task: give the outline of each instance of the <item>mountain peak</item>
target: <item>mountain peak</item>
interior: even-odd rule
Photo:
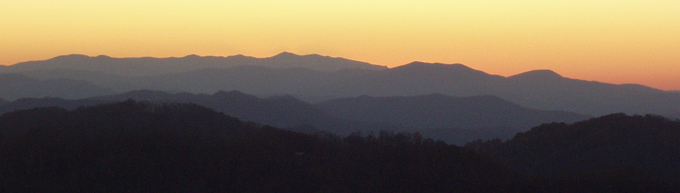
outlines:
[[[225,91],[221,90],[211,95],[211,96],[215,98],[224,99],[222,100],[228,99],[232,99],[236,98],[243,99],[260,99],[260,98],[253,95],[247,94],[237,90]]]
[[[392,69],[399,70],[415,71],[440,72],[467,72],[465,73],[479,72],[483,73],[483,72],[476,70],[462,64],[453,64],[433,63],[429,63],[416,61],[405,65],[399,66]]]
[[[552,70],[543,69],[541,70],[534,70],[511,76],[508,78],[517,79],[530,79],[547,80],[551,80],[565,78]]]
[[[295,57],[299,57],[299,55],[289,52],[284,52],[286,51],[282,52],[272,57],[273,58],[286,58]]]
[[[439,63],[430,63],[419,61],[414,61],[409,63],[405,65],[402,66],[419,66],[432,65],[436,65]],[[439,65],[441,65],[440,63]]]
[[[237,90],[232,90],[228,91],[220,90],[213,94],[214,95],[244,95],[246,94],[242,92]]]
[[[140,101],[151,101],[164,99],[169,97],[172,94],[166,92],[160,91],[151,90],[145,89],[141,89],[143,90],[135,90],[126,92],[121,94],[113,95],[106,97],[109,100],[113,99],[114,100],[128,99],[132,99]]]
[[[194,54],[189,54],[191,55],[187,55],[182,58],[191,58],[189,59],[196,58],[201,58],[201,56]]]
[[[145,89],[141,89],[143,90],[134,90],[126,92],[120,95],[132,96],[137,95],[137,96],[146,95],[168,95],[169,93],[161,91]]]
[[[265,66],[276,68],[306,68],[318,71],[331,72],[346,69],[356,69],[379,70],[387,69],[385,67],[347,59],[327,56],[324,56],[317,54],[299,55],[288,52],[283,52],[274,56],[264,59]]]
[[[447,67],[462,68],[473,69],[461,64],[457,63],[453,64],[433,63],[430,63],[418,61],[414,61],[405,65],[396,67],[396,68],[403,67]]]
[[[303,104],[307,105],[307,103],[293,96],[289,95],[277,95],[275,96],[271,96],[266,98],[266,100],[274,101],[282,103],[291,105],[294,104]]]
[[[56,60],[73,59],[79,59],[90,58],[89,56],[81,54],[72,54],[68,55],[63,55],[55,57],[49,60]]]

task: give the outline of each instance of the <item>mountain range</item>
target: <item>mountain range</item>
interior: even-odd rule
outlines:
[[[113,75],[139,77],[192,71],[202,69],[228,68],[238,66],[261,66],[271,68],[296,68],[300,67],[320,71],[326,71],[330,72],[348,68],[355,69],[382,70],[388,67],[375,65],[367,63],[340,58],[336,58],[314,54],[301,56],[286,52],[283,52],[270,58],[257,58],[240,55],[226,57],[189,55],[184,57],[158,58],[147,57],[139,58],[114,58],[103,55],[92,57],[77,54],[60,56],[44,61],[36,61],[24,62],[9,66],[8,68],[0,68],[5,72],[16,72],[39,71],[59,69],[71,69],[94,72],[100,72]]]
[[[185,92],[206,94],[226,90],[237,90],[259,96],[290,95],[314,103],[336,98],[355,97],[366,95],[375,97],[412,96],[438,94],[460,97],[486,95],[495,96],[527,108],[543,110],[559,110],[594,116],[620,112],[631,114],[657,114],[673,118],[680,118],[680,96],[675,92],[664,91],[640,85],[627,84],[619,85],[566,78],[550,70],[536,70],[508,77],[493,75],[458,64],[447,64],[415,62],[392,68],[340,58],[315,55],[301,56],[285,52],[269,58],[256,58],[239,55],[227,57],[203,57],[192,55],[180,58],[113,58],[106,56],[91,57],[80,55],[61,56],[43,61],[26,62],[0,68],[0,72],[5,73],[0,82],[5,88],[0,93],[0,97],[11,101],[25,97],[59,97],[69,99],[98,96],[144,89],[178,93]],[[31,82],[17,85],[16,82]],[[4,85],[16,85],[11,88]]]
[[[0,114],[25,109],[54,106],[70,109],[86,106],[129,100],[146,101],[160,103],[191,103],[201,105],[240,119],[301,132],[312,133],[323,131],[344,135],[359,131],[368,133],[382,130],[420,132],[425,136],[461,145],[476,139],[492,139],[497,138],[508,139],[518,132],[525,131],[536,125],[552,122],[565,122],[569,123],[589,118],[588,116],[568,112],[535,110],[524,108],[493,96],[453,97],[438,94],[406,97],[374,97],[364,96],[353,98],[343,98],[315,104],[311,104],[291,96],[274,96],[262,98],[236,91],[221,91],[210,95],[185,93],[174,94],[158,91],[141,90],[119,94],[72,100],[57,98],[23,98],[0,106]]]

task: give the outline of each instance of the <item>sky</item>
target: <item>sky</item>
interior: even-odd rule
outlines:
[[[191,0],[3,0],[0,4],[0,65],[10,65],[25,61],[44,60],[66,54],[105,55],[113,57],[180,57],[192,54],[207,56],[227,56],[240,54],[257,57],[269,57],[284,51],[300,54],[317,54],[345,58],[394,67],[414,61],[448,63],[458,63],[492,74],[507,76],[538,69],[550,69],[566,77],[619,84],[634,83],[666,90],[680,90],[680,0],[574,0],[568,1],[546,0],[480,0],[476,1],[440,0],[351,0],[335,1],[313,0]]]

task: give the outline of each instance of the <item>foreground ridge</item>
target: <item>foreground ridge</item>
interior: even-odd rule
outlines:
[[[493,192],[513,190],[512,185],[519,174],[469,150],[428,139],[424,139],[418,134],[382,132],[366,137],[356,134],[343,139],[327,133],[311,135],[287,131],[238,120],[197,105],[172,103],[160,105],[129,100],[123,102],[80,108],[71,111],[53,107],[11,112],[0,117],[2,139],[0,143],[0,171],[3,177],[0,181],[0,191],[17,192],[56,191],[98,191],[102,190],[145,191],[264,192],[280,191],[303,192],[379,192],[422,191],[426,192],[471,191]],[[497,184],[493,188],[482,184]]]

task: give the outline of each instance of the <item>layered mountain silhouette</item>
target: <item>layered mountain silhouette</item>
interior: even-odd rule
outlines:
[[[119,93],[145,89],[172,92],[213,93],[223,90],[236,90],[260,96],[289,95],[314,103],[330,99],[365,95],[377,97],[440,94],[459,97],[483,95],[492,95],[528,108],[546,110],[560,110],[595,116],[618,112],[633,114],[656,114],[680,119],[680,95],[640,85],[625,84],[619,85],[565,78],[550,70],[536,70],[508,77],[492,75],[458,64],[447,64],[415,62],[406,65],[388,69],[384,67],[345,59],[313,55],[299,56],[288,52],[268,58],[256,58],[239,55],[227,57],[203,57],[192,55],[180,58],[112,58],[105,56],[91,57],[79,55],[60,56],[49,60],[21,63],[0,69],[0,71],[20,74],[38,80],[33,87],[53,89],[53,92],[70,89],[64,85],[48,85],[55,80],[71,79],[91,84],[89,89],[78,89],[77,95],[88,97],[101,95],[101,90],[112,90]],[[50,94],[26,88],[24,92],[4,90],[0,93],[0,97],[10,101],[18,98],[51,96],[68,98],[76,96]]]
[[[601,115],[616,112],[623,112],[631,114],[642,114],[651,113],[669,115],[679,111],[680,98],[675,94],[639,85],[617,85],[565,78],[551,71],[545,70],[533,71],[509,77],[491,75],[461,65],[429,64],[416,62],[407,65],[369,74],[324,88],[325,93],[335,93],[340,96],[353,95],[358,96],[362,94],[376,96],[386,96],[403,95],[407,96],[437,93],[456,96],[494,95],[525,107],[548,110],[563,110],[592,115]]]
[[[124,94],[92,98],[91,100],[110,101],[120,101],[128,99],[156,102],[178,102],[199,104],[238,118],[256,123],[275,126],[303,132],[313,132],[319,129],[345,135],[358,130],[368,130],[373,127],[380,128],[375,125],[343,120],[321,111],[310,104],[293,97],[287,96],[277,96],[262,98],[236,91],[220,91],[211,95],[183,93],[177,94],[171,94],[163,92],[143,90],[130,92]]]
[[[195,104],[177,103],[157,104],[127,100],[122,102],[103,104],[71,110],[55,107],[48,107],[16,111],[0,115],[0,192],[70,192],[77,191],[100,192],[113,189],[128,192],[162,192],[171,191],[194,192],[354,192],[676,192],[680,190],[679,172],[680,146],[677,141],[680,123],[657,116],[631,116],[617,114],[567,125],[556,123],[542,125],[503,143],[499,140],[471,143],[468,147],[489,147],[484,152],[492,157],[481,155],[468,148],[462,148],[423,137],[417,133],[396,133],[385,131],[369,135],[354,134],[344,137],[328,134],[306,134],[281,130],[270,126],[261,126],[235,118]],[[527,164],[534,166],[529,170],[520,166]],[[162,93],[147,92],[148,96]],[[506,156],[505,151],[515,151]]]
[[[457,144],[462,144],[476,139],[511,138],[516,132],[525,131],[535,125],[552,122],[572,122],[589,118],[586,116],[568,112],[534,110],[521,107],[493,96],[455,97],[436,95],[405,97],[364,97],[337,99],[314,105],[291,96],[276,96],[261,98],[236,91],[222,91],[209,95],[184,93],[174,94],[158,91],[141,90],[119,94],[75,100],[68,100],[57,98],[24,98],[0,106],[0,114],[22,109],[56,106],[68,109],[75,109],[82,106],[92,106],[103,103],[123,101],[130,99],[160,103],[191,103],[201,105],[240,119],[301,132],[312,133],[320,131],[332,132],[341,135],[346,135],[358,131],[368,133],[382,130],[420,132],[425,136]]]
[[[159,103],[191,103],[201,105],[247,121],[251,121],[260,124],[275,126],[297,131],[311,133],[322,130],[344,135],[360,130],[369,131],[384,129],[389,130],[400,129],[396,125],[365,123],[360,121],[344,120],[328,114],[305,102],[290,96],[277,96],[262,98],[236,91],[221,91],[211,95],[186,93],[172,94],[159,91],[141,90],[120,94],[73,100],[67,100],[59,98],[23,98],[0,106],[0,114],[11,112],[16,110],[55,106],[71,110],[79,107],[92,106],[105,103],[125,101],[129,99]]]
[[[550,70],[535,70],[508,77],[493,75],[462,65],[416,62],[392,68],[339,58],[316,55],[301,56],[285,52],[269,58],[257,58],[240,55],[227,57],[203,57],[194,55],[178,58],[119,58],[73,55],[0,67],[0,177],[0,191],[72,191],[74,187],[96,190],[164,190],[260,192],[282,191],[317,192],[422,192],[502,192],[677,192],[680,187],[680,92],[660,90],[640,85],[628,84],[619,85],[571,79]],[[437,140],[467,146],[462,149]],[[134,184],[150,184],[144,187]]]
[[[475,70],[463,65],[459,64],[448,65],[444,64],[433,64],[418,62],[414,62],[409,64],[382,71],[362,75],[356,78],[348,79],[326,86],[320,90],[340,96],[357,96],[361,95],[380,96],[403,96],[424,95],[436,93],[457,96],[466,96],[483,95],[488,91],[502,83],[504,77],[491,75]]]

